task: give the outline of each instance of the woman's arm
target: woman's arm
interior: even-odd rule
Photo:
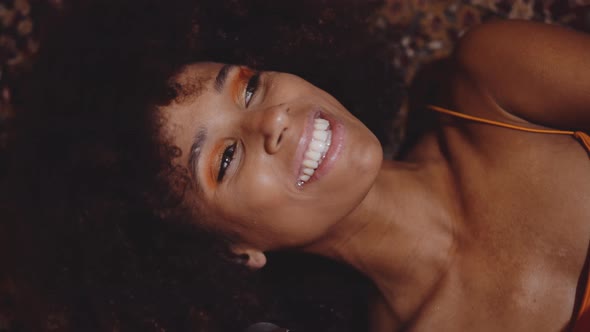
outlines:
[[[585,34],[560,27],[523,21],[500,21],[479,26],[467,33],[458,45],[455,56],[459,68],[474,84],[476,89],[488,96],[502,109],[525,120],[550,127],[574,129],[590,130],[590,35]]]

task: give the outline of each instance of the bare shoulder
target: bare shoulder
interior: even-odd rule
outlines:
[[[590,130],[590,56],[590,36],[586,34],[562,27],[525,21],[499,21],[478,26],[467,33],[459,42],[454,54],[454,63],[456,71],[453,80],[452,98],[464,113],[483,113],[512,121],[527,123],[553,128]]]

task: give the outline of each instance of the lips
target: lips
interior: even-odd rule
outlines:
[[[331,143],[332,132],[330,128],[330,123],[325,119],[319,117],[314,119],[312,137],[304,154],[304,158],[300,168],[300,173],[297,180],[297,185],[301,187],[311,178],[324,159],[330,147]]]
[[[297,187],[302,188],[307,184],[317,179],[327,172],[336,159],[342,146],[342,127],[340,123],[327,114],[317,111],[310,114],[299,142],[296,167],[297,171],[296,176],[296,183]]]

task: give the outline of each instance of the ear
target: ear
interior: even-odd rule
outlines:
[[[265,254],[261,251],[257,249],[240,247],[235,247],[231,249],[235,254],[241,258],[240,261],[247,266],[252,269],[259,269],[266,265],[266,258]]]

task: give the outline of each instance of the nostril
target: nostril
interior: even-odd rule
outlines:
[[[277,145],[281,143],[283,136],[283,134],[281,133],[278,138],[277,143]]]
[[[277,146],[279,146],[283,138],[284,133],[288,130],[288,127],[285,126],[281,131],[281,133],[280,133],[278,138],[276,142]]]

